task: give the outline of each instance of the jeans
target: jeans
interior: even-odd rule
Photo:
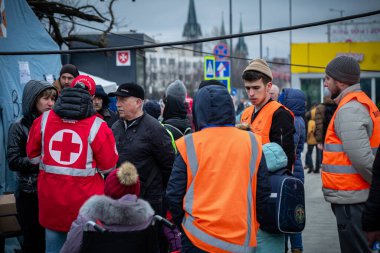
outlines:
[[[298,233],[294,234],[290,234],[286,235],[285,240],[286,252],[288,248],[288,239],[290,236],[290,245],[292,250],[294,249],[298,249],[303,250],[302,237],[302,233]]]
[[[67,237],[67,233],[63,232],[55,231],[53,230],[47,229],[45,230],[46,242],[46,253],[59,253],[65,242]]]
[[[317,145],[309,145],[308,143],[306,157],[305,163],[307,167],[308,167],[310,171],[313,171],[318,172],[320,168],[321,160],[321,149],[320,151],[317,147]],[[315,167],[314,167],[313,163],[312,154],[314,147],[316,147],[316,152]],[[313,169],[315,168],[315,170]]]

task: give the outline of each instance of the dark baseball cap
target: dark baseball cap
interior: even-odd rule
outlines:
[[[110,97],[118,96],[123,97],[128,97],[132,96],[144,100],[144,92],[143,88],[139,85],[135,83],[124,83],[126,84],[122,84],[118,87],[116,92],[112,92],[107,95]]]

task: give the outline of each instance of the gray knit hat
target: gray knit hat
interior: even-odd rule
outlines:
[[[167,87],[165,94],[166,97],[170,95],[178,98],[182,101],[185,101],[187,93],[186,87],[185,86],[183,82],[179,80],[176,80]]]
[[[262,59],[255,59],[250,62],[248,66],[244,69],[243,73],[249,70],[256,71],[261,73],[264,74],[269,77],[272,82],[273,78],[272,72],[269,67],[266,61]]]
[[[327,75],[340,82],[351,85],[359,83],[360,79],[360,67],[357,61],[353,57],[345,56],[339,56],[332,60],[327,66],[325,71]]]

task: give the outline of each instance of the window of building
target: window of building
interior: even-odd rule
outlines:
[[[160,58],[160,65],[166,65],[166,59],[164,58]]]
[[[173,65],[174,67],[175,63],[175,59],[174,58],[170,58],[169,61],[169,65]]]
[[[301,90],[305,93],[307,105],[307,110],[309,110],[313,104],[318,103],[320,103],[321,99],[321,79],[301,79]]]
[[[369,78],[361,78],[360,81],[360,85],[362,90],[366,93],[369,98],[371,98],[371,79]]]

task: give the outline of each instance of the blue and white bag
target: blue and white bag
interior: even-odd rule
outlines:
[[[304,186],[302,181],[294,176],[284,168],[287,164],[287,159],[285,154],[281,147],[276,143],[269,143],[262,146],[267,163],[268,168],[270,175],[271,194],[267,206],[264,219],[260,224],[260,228],[271,233],[296,233],[300,232],[304,229],[306,220],[305,217],[305,201]]]

